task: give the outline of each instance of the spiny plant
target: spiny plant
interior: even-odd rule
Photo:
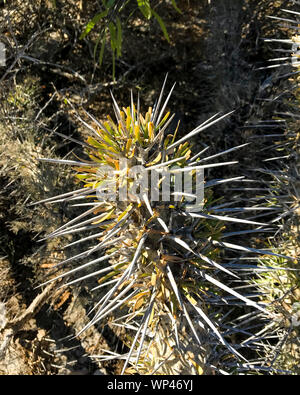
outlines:
[[[271,339],[271,341],[264,341],[264,351],[268,356],[268,365],[286,372],[290,374],[299,374],[299,351],[300,303],[299,305],[300,287],[300,281],[298,263],[297,259],[298,255],[295,250],[290,250],[286,248],[286,252],[295,257],[294,261],[290,262],[278,257],[267,257],[259,261],[258,267],[262,267],[271,266],[272,270],[264,270],[258,271],[257,276],[253,282],[254,286],[261,291],[261,300],[269,305],[271,310],[275,314],[275,319],[267,324],[259,334],[266,340]],[[275,239],[286,247],[291,241],[292,233],[284,233]],[[279,252],[274,246],[274,240],[270,240],[267,244],[274,252]]]
[[[108,351],[97,357],[101,360],[125,359],[122,373],[159,373],[178,374],[184,372],[199,374],[210,371],[221,372],[232,371],[238,367],[260,369],[260,363],[252,365],[243,351],[256,348],[255,337],[248,326],[249,318],[237,318],[231,322],[227,320],[235,306],[245,305],[254,309],[254,316],[269,319],[272,315],[265,304],[256,302],[257,294],[250,292],[242,293],[245,271],[255,269],[255,265],[248,265],[233,254],[254,254],[290,258],[281,254],[237,244],[233,241],[238,237],[270,229],[266,223],[236,217],[248,212],[273,209],[259,205],[240,207],[238,197],[234,197],[233,201],[221,202],[213,196],[212,187],[222,184],[244,181],[244,176],[201,181],[205,196],[199,202],[199,175],[206,169],[234,165],[236,161],[213,161],[246,145],[237,146],[206,157],[207,147],[193,154],[192,138],[229,115],[215,115],[180,138],[176,138],[178,127],[170,131],[174,114],[165,113],[174,85],[163,102],[166,78],[157,101],[143,116],[140,110],[140,101],[135,105],[131,91],[131,106],[121,109],[112,94],[113,106],[116,122],[109,115],[103,123],[86,112],[91,124],[77,116],[87,129],[89,135],[85,143],[71,138],[83,147],[89,158],[80,160],[40,159],[54,164],[73,166],[78,181],[83,187],[39,202],[48,203],[85,201],[76,205],[87,210],[48,235],[46,239],[93,232],[66,245],[66,249],[95,240],[96,244],[57,264],[55,268],[59,270],[66,265],[83,261],[77,266],[54,275],[42,285],[59,280],[62,287],[96,278],[99,284],[92,289],[99,297],[90,313],[94,314],[89,323],[78,334],[105,319],[113,325],[125,328],[124,342],[129,348],[125,354]],[[224,226],[227,222],[236,225],[250,225],[255,227],[228,232]],[[181,174],[194,186],[191,190],[179,188]],[[249,339],[242,344],[232,344],[232,337],[246,334]],[[224,252],[231,254],[231,261],[221,260]],[[78,273],[88,269],[86,274],[74,278]]]
[[[293,261],[285,261],[277,257],[269,257],[263,260],[263,264],[271,266],[274,270],[260,273],[254,281],[256,287],[262,291],[262,300],[269,304],[276,317],[272,324],[265,328],[265,333],[273,339],[266,349],[269,356],[269,366],[280,367],[292,373],[299,374],[299,307],[298,303],[300,293],[299,270],[299,173],[298,169],[299,145],[298,121],[299,117],[299,49],[300,40],[297,32],[299,28],[299,19],[300,13],[291,9],[282,9],[282,15],[269,17],[278,21],[279,25],[290,38],[265,39],[274,46],[273,51],[282,55],[282,57],[269,60],[272,64],[264,68],[279,70],[268,79],[281,80],[284,89],[271,100],[277,104],[278,109],[274,114],[273,127],[277,123],[283,131],[259,137],[272,137],[275,142],[268,147],[273,149],[274,155],[265,161],[269,168],[257,169],[263,174],[269,176],[268,185],[271,189],[270,201],[275,205],[283,208],[281,212],[271,221],[280,225],[275,237],[271,237],[266,243],[274,252],[278,252],[278,245],[282,246],[280,251],[294,257]]]
[[[284,28],[285,30],[289,30],[293,32],[290,38],[285,39],[281,38],[268,38],[264,39],[265,42],[272,43],[276,45],[280,44],[282,47],[274,49],[274,52],[286,55],[268,60],[271,64],[269,66],[263,67],[264,69],[281,68],[284,66],[291,66],[297,67],[300,65],[299,60],[300,39],[298,34],[294,32],[297,32],[299,24],[299,19],[300,13],[295,11],[291,9],[281,9],[284,15],[282,16],[276,16],[268,15],[268,17],[277,21],[280,22],[279,26]]]

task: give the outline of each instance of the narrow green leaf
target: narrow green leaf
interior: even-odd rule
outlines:
[[[115,1],[116,0],[109,0],[106,5],[107,8],[110,8],[114,5]]]
[[[161,17],[152,9],[151,11],[154,16],[158,22],[163,32],[164,36],[169,43],[170,41],[170,39],[165,25]]]
[[[115,50],[113,50],[112,53],[112,68],[113,66],[112,75],[113,81],[115,81]]]
[[[117,34],[116,27],[113,22],[110,22],[108,27],[110,32],[110,37],[112,53],[112,76],[114,82],[115,80],[115,63],[116,59],[117,41]]]
[[[96,57],[96,56],[99,43],[101,39],[101,34],[99,34],[99,35],[96,42],[94,46],[93,55],[95,61]]]
[[[115,51],[117,46],[117,42],[116,27],[113,22],[110,22],[109,25],[110,37],[111,43],[111,47],[113,51]]]
[[[95,15],[88,23],[85,29],[81,35],[80,38],[81,39],[85,38],[90,32],[94,27],[101,19],[106,17],[108,13],[108,10],[106,10],[100,13]]]
[[[99,66],[101,66],[102,65],[104,52],[105,47],[106,35],[106,31],[105,31],[102,41],[101,47],[99,55]]]
[[[117,35],[116,44],[117,44],[116,48],[117,52],[117,57],[118,59],[121,55],[122,45],[122,32],[121,23],[119,17],[116,18]]]
[[[153,10],[151,9],[150,2],[149,0],[137,0],[137,3],[140,10],[144,16],[145,18],[149,20],[151,18]]]
[[[178,7],[175,0],[171,0],[172,4],[174,8],[178,13],[182,14],[182,12]]]

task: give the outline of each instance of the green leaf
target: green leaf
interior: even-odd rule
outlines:
[[[107,8],[110,8],[114,5],[115,1],[116,0],[109,0],[106,5]]]
[[[169,43],[170,41],[170,39],[165,25],[161,17],[152,9],[152,13],[158,22],[163,32],[164,36],[167,40]]]
[[[178,13],[182,14],[182,12],[178,7],[175,0],[171,0],[172,4],[174,8]]]
[[[150,2],[149,0],[137,0],[137,3],[140,10],[144,16],[145,18],[149,20],[151,18],[153,10],[151,9]]]
[[[110,22],[109,25],[110,36],[111,46],[112,50],[115,51],[117,46],[117,40],[116,27],[113,22]]]
[[[108,10],[106,10],[100,13],[95,15],[88,23],[85,29],[82,33],[80,37],[80,40],[86,37],[94,27],[101,19],[106,17],[108,13]]]
[[[94,46],[93,54],[94,60],[95,60],[98,47],[99,43],[101,39],[101,34],[99,34],[99,35],[96,42]],[[104,34],[105,36],[105,31]]]
[[[121,55],[122,43],[122,32],[121,23],[119,17],[116,18],[117,36],[116,42],[117,44],[116,48],[117,52],[117,57],[118,59]]]

